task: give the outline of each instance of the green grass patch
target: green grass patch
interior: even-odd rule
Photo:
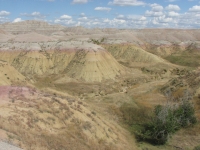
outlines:
[[[153,112],[150,109],[142,106],[136,107],[132,104],[124,103],[120,108],[121,113],[122,115],[123,121],[131,127],[131,130],[138,126],[139,125],[144,123],[150,121],[151,112]]]
[[[181,65],[181,66],[196,67],[200,66],[200,55],[196,54],[196,55],[184,52],[183,53],[177,54],[173,54],[169,56],[165,57],[165,59],[174,64]]]

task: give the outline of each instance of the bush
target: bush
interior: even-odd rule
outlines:
[[[104,38],[99,39],[101,40],[92,39],[89,41],[95,44],[99,45],[105,41],[107,39],[103,37]]]
[[[195,123],[196,123],[196,119],[194,115],[194,108],[192,104],[187,100],[182,100],[180,104],[178,105],[172,105],[168,104],[165,106],[157,105],[154,110],[154,115],[151,120],[151,121],[145,124],[143,124],[143,128],[140,132],[136,132],[136,135],[139,140],[144,140],[154,144],[158,144],[158,145],[166,143],[170,135],[178,130],[183,127],[187,127]]]
[[[200,150],[200,145],[198,146],[197,146],[192,150]]]
[[[176,112],[174,112],[177,118],[179,118],[179,122],[181,127],[186,127],[192,124],[195,124],[197,122],[196,118],[194,114],[195,114],[195,111],[193,105],[187,100],[183,100],[180,105],[175,111]]]

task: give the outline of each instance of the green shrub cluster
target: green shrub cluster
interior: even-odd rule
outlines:
[[[150,122],[143,124],[142,130],[140,131],[135,132],[138,139],[139,140],[144,140],[154,144],[165,144],[167,141],[170,135],[175,132],[181,128],[187,127],[191,125],[196,123],[197,121],[194,114],[195,113],[193,105],[188,101],[190,100],[183,100],[178,104],[174,105],[170,104],[165,105],[167,106],[162,106],[160,105],[156,106],[154,110],[154,114]]]
[[[200,144],[199,146],[197,146],[193,149],[196,150],[200,150]]]
[[[93,43],[99,45],[105,41],[105,38],[104,37],[99,40],[93,39],[91,39],[92,44]]]

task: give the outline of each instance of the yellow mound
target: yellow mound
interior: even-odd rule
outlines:
[[[117,44],[115,45],[104,45],[105,48],[117,59],[123,61],[135,62],[148,63],[156,63],[163,62],[165,61],[161,58],[142,49],[138,47],[131,45],[121,44]]]
[[[0,48],[0,60],[2,60],[8,62],[10,65],[16,57],[20,54],[20,51],[15,51],[1,50]]]
[[[1,61],[0,62],[0,85],[10,85],[17,82],[25,82],[25,77],[18,72],[14,67],[10,66],[7,62]]]
[[[69,64],[64,71],[66,74],[73,78],[80,79],[82,79],[86,81],[95,81],[99,82],[103,80],[104,79],[113,79],[118,75],[124,70],[122,66],[112,57],[112,55],[105,50],[103,49],[99,50],[78,50],[75,55],[71,62]]]
[[[118,63],[112,55],[107,51],[100,46],[85,42],[85,43],[77,41],[71,41],[67,42],[63,42],[57,43],[58,42],[35,43],[15,43],[11,46],[10,44],[5,47],[8,49],[1,48],[0,55],[1,53],[0,59],[7,61],[13,65],[20,73],[27,76],[55,74],[65,74],[71,78],[77,79],[85,81],[91,82],[95,81],[100,82],[105,79],[113,79],[117,76],[124,72],[124,67]],[[14,46],[13,50],[9,50]]]
[[[52,66],[53,68],[53,63],[49,57],[45,55],[45,54],[40,51],[23,51],[13,60],[12,64],[17,70],[23,74],[28,76],[31,75],[41,75],[48,71]]]

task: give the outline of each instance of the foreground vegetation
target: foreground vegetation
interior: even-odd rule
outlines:
[[[193,149],[196,150],[200,150],[200,144],[199,146],[197,146]]]
[[[172,105],[168,104],[165,106],[158,105],[156,106],[154,111],[154,115],[151,120],[151,121],[142,125],[142,130],[138,132],[138,131],[135,132],[138,139],[140,140],[144,140],[154,144],[165,144],[172,133],[174,133],[181,128],[187,127],[191,125],[196,123],[196,119],[194,115],[194,109],[192,105],[189,101],[188,101],[183,100],[178,106],[176,105]]]
[[[138,111],[137,109],[135,114],[134,110],[136,110],[130,107],[126,106],[125,105],[121,107],[121,110],[123,114],[123,118],[124,120],[129,126],[132,132],[135,134],[138,141],[144,141],[157,145],[162,145],[166,143],[172,134],[179,130],[179,129],[188,127],[196,123],[197,121],[193,104],[192,104],[187,96],[183,98],[182,98],[179,103],[174,104],[170,103],[166,103],[168,104],[162,106],[160,105],[155,106],[154,110],[150,113],[144,108],[142,108]],[[133,113],[131,116],[130,112]]]

